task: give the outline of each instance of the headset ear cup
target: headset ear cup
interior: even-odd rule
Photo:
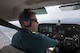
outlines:
[[[31,19],[27,17],[22,17],[20,20],[22,25],[24,25],[24,27],[30,27],[31,25]]]
[[[25,27],[30,27],[31,25],[31,21],[32,20],[28,19],[23,22]]]
[[[23,24],[24,22],[24,26],[28,26],[29,25],[28,21],[24,21]]]

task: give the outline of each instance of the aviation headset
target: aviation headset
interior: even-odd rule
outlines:
[[[25,27],[30,27],[31,25],[31,20],[29,16],[27,16],[29,15],[25,16],[27,12],[28,13],[30,9],[23,9],[25,10],[21,13],[25,14],[22,16],[21,17],[19,20],[22,26],[23,23]]]
[[[26,17],[22,17],[24,18],[21,18],[21,24],[24,24],[25,27],[30,27],[31,25],[31,19]]]

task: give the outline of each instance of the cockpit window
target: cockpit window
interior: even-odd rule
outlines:
[[[47,12],[47,14],[37,15],[36,15],[39,22],[40,23],[47,23],[45,22],[50,23],[57,23],[59,19],[61,23],[71,23],[80,24],[79,20],[80,22],[80,17],[79,19],[80,15],[80,9],[75,10],[65,11],[60,10],[59,6],[60,8],[60,5],[55,5],[57,6],[49,6],[45,7]]]
[[[5,27],[0,25],[0,39],[1,43],[0,44],[0,48],[1,48],[6,45],[9,45],[11,42],[11,40],[13,36],[13,33],[14,35],[17,31],[13,29]]]

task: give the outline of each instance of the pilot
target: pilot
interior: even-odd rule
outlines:
[[[21,25],[21,29],[16,33],[14,35],[12,39],[12,41],[11,45],[16,48],[26,52],[29,53],[44,53],[45,52],[47,48],[51,47],[55,47],[57,44],[57,42],[55,40],[45,36],[41,34],[37,33],[38,29],[38,22],[35,15],[37,15],[35,13],[28,9],[24,9],[24,11],[20,14],[19,19],[19,21]],[[34,34],[34,32],[35,32],[35,33]]]

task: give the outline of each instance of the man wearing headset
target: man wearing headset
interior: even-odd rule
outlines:
[[[51,46],[55,47],[57,43],[56,42],[55,40],[42,35],[43,34],[36,33],[32,33],[38,31],[38,22],[36,18],[35,13],[27,9],[24,9],[24,10],[19,17],[19,21],[21,25],[22,29],[20,30],[13,36],[11,45],[16,48],[17,48],[28,53],[44,53],[46,50],[47,49],[50,47],[53,47]]]

